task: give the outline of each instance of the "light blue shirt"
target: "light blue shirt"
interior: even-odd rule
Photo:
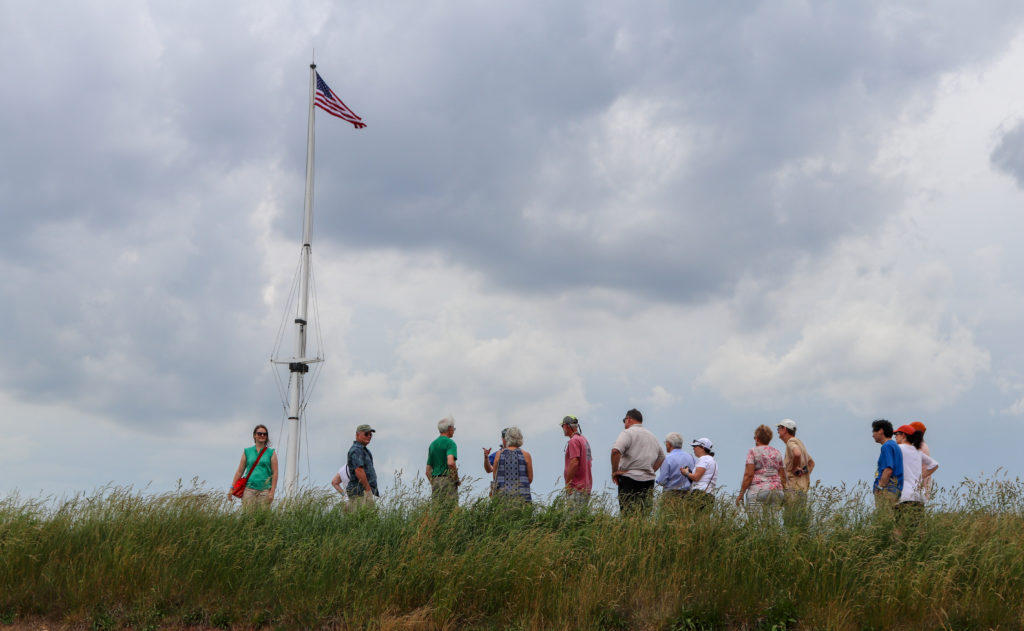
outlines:
[[[692,472],[695,466],[695,460],[691,454],[681,448],[674,448],[666,457],[657,476],[656,483],[665,487],[665,490],[689,490],[692,482],[681,474],[680,468],[686,466]]]

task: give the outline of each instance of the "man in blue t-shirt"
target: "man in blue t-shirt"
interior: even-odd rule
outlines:
[[[893,426],[888,420],[879,419],[872,422],[872,436],[876,443],[881,445],[873,486],[873,490],[876,508],[887,509],[895,505],[899,500],[902,490],[904,477],[902,452],[896,442],[892,439],[893,433]]]

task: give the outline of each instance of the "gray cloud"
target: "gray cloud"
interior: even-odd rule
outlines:
[[[1020,121],[1002,135],[990,157],[992,165],[1014,178],[1018,185],[1024,189],[1024,121]]]
[[[254,398],[254,380],[238,379],[239,373],[259,374],[272,342],[255,329],[265,313],[259,290],[265,280],[256,230],[248,218],[263,202],[275,203],[278,192],[293,194],[276,169],[285,130],[266,123],[282,111],[280,73],[274,78],[274,60],[257,52],[267,43],[246,33],[246,17],[228,9],[194,8],[192,15],[160,14],[161,8],[126,4],[107,12],[76,3],[54,12],[46,8],[9,15],[0,46],[11,88],[0,95],[1,128],[9,150],[0,155],[0,191],[4,225],[0,263],[6,277],[0,295],[8,307],[0,317],[0,327],[22,334],[7,338],[5,352],[22,360],[5,363],[0,371],[5,387],[31,401],[67,397],[81,409],[106,412],[129,423],[147,425],[174,417],[221,415]],[[44,16],[54,20],[44,32],[35,26]]]
[[[509,336],[482,307],[463,347],[449,343],[403,365],[401,353],[441,335],[433,312],[372,305],[357,316],[378,326],[373,339],[341,342],[380,356],[353,358],[350,375],[366,369],[368,400],[403,412],[395,423],[430,411],[410,407],[464,405],[483,417],[489,407],[526,410],[539,419],[549,405],[621,410],[624,398],[663,402],[682,418],[678,401],[699,401],[689,388],[706,351],[694,349],[685,370],[676,367],[676,351],[659,335],[696,303],[705,308],[756,276],[731,310],[692,323],[693,335],[726,340],[738,328],[769,349],[739,349],[710,366],[717,379],[731,381],[750,357],[772,360],[775,344],[794,358],[766,378],[748,377],[741,385],[756,393],[786,388],[821,356],[870,327],[794,329],[766,325],[788,297],[770,293],[792,281],[794,262],[813,269],[844,238],[871,233],[906,205],[904,176],[877,171],[876,158],[892,127],[927,116],[941,78],[1002,54],[1021,23],[1017,4],[898,6],[883,4],[676,4],[638,9],[605,3],[483,5],[473,2],[336,5],[312,0],[301,4],[109,3],[4,4],[0,9],[0,138],[0,258],[3,346],[0,393],[20,401],[47,401],[139,428],[176,420],[242,418],[266,402],[264,365],[279,305],[266,306],[262,295],[295,260],[274,261],[276,243],[297,243],[301,222],[308,60],[314,43],[323,77],[370,125],[359,132],[328,116],[319,116],[315,247],[350,253],[402,252],[394,277],[425,260],[460,273],[416,278],[476,282],[505,297],[502,307],[524,332]],[[950,397],[971,386],[986,351],[969,343],[966,323],[958,356],[939,363],[933,383],[955,382]],[[560,349],[558,330],[530,334],[531,322],[567,306],[593,325]],[[616,335],[649,300],[671,315],[637,319],[631,334],[577,365],[564,359]],[[1002,137],[991,163],[1022,180],[1020,125]],[[441,283],[418,295],[384,282],[361,292],[397,293],[390,301],[430,303],[451,292]],[[937,324],[907,372],[961,339]],[[460,350],[499,349],[490,361],[460,363],[449,355]],[[873,363],[833,391],[814,390],[836,400],[862,384]],[[514,313],[518,299],[543,292],[550,308]],[[502,367],[521,357],[515,367],[524,387],[503,387]],[[392,390],[406,383],[423,385],[414,398]],[[893,325],[893,355],[908,335]],[[550,295],[562,292],[577,300],[568,306]],[[877,308],[872,286],[863,309]],[[629,368],[604,367],[629,357]]]
[[[845,6],[813,9],[793,8],[736,13],[728,9],[669,9],[625,17],[582,12],[520,12],[467,25],[460,14],[425,15],[402,58],[392,50],[384,72],[388,97],[369,93],[353,80],[350,101],[359,102],[372,127],[342,152],[320,152],[321,220],[326,236],[348,244],[443,250],[458,261],[487,270],[497,281],[534,290],[610,284],[669,300],[691,300],[726,289],[743,273],[784,273],[796,253],[818,253],[840,236],[869,230],[901,206],[900,181],[880,178],[871,168],[884,127],[934,87],[941,74],[994,53],[1011,31],[1000,13],[940,14]],[[657,182],[638,193],[635,179],[664,166],[643,153],[649,138],[626,138],[636,161],[615,163],[624,170],[609,174],[599,162],[620,157],[599,152],[623,148],[605,140],[629,117],[609,119],[608,113],[624,101],[633,105],[655,135],[681,128],[693,135],[687,153]],[[651,217],[642,226],[626,229],[602,222],[600,210],[616,218],[645,211]],[[528,220],[531,208],[543,217],[570,216],[570,222]],[[502,37],[505,30],[527,36]]]

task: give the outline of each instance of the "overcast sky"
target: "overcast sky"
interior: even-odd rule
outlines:
[[[610,483],[609,452],[627,408],[641,408],[653,433],[712,438],[721,469],[720,483],[736,491],[755,426],[793,417],[826,485],[870,480],[879,449],[869,436],[872,418],[925,422],[941,486],[1002,471],[1019,475],[1018,446],[1024,436],[1024,252],[1018,246],[1024,225],[1024,13],[1019,3],[622,3],[334,2],[12,2],[0,3],[0,301],[0,419],[3,493],[59,495],[115,483],[164,491],[193,478],[225,489],[256,422],[267,423],[285,464],[286,417],[268,360],[287,305],[301,240],[309,73],[312,51],[322,77],[368,125],[361,130],[318,111],[313,267],[325,362],[310,401],[300,469],[306,485],[327,488],[361,422],[379,429],[371,445],[382,484],[420,474],[439,418],[454,414],[463,473],[483,476],[481,447],[496,445],[501,427],[519,425],[535,461],[535,491],[545,495],[559,484],[565,440],[557,424],[565,413],[578,415],[594,450],[596,486]]]

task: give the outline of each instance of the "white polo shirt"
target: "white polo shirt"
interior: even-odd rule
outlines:
[[[620,434],[612,447],[621,453],[619,465],[619,470],[625,471],[625,476],[638,481],[651,481],[655,479],[656,473],[653,467],[657,461],[665,456],[665,452],[660,440],[651,432],[639,424],[634,424]]]

